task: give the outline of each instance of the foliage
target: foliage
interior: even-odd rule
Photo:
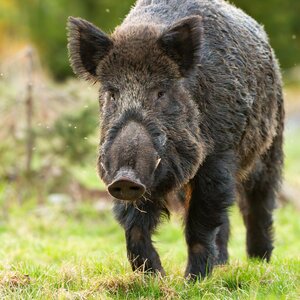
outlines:
[[[84,0],[48,0],[44,1],[34,0],[30,1],[14,0],[14,7],[9,10],[7,14],[2,13],[3,17],[10,26],[6,24],[9,29],[20,34],[19,38],[23,35],[32,40],[38,46],[39,51],[42,55],[43,63],[49,66],[56,79],[61,79],[72,73],[68,62],[66,44],[67,44],[66,27],[67,17],[71,15],[88,19],[98,25],[104,30],[109,31],[119,23],[121,18],[125,15],[129,7],[133,2],[133,0],[114,1],[108,0]],[[20,26],[20,18],[22,21],[22,26]],[[17,30],[21,27],[21,31]],[[10,18],[13,14],[13,19]]]
[[[163,279],[144,276],[132,272],[127,261],[124,232],[113,219],[111,212],[105,210],[99,212],[89,205],[71,206],[41,206],[37,208],[34,203],[21,207],[10,203],[8,216],[0,224],[0,299],[7,299],[299,299],[300,294],[299,225],[299,216],[293,207],[286,207],[278,210],[276,214],[276,244],[273,259],[270,264],[245,260],[245,234],[241,219],[235,207],[232,212],[232,234],[230,246],[231,260],[229,265],[215,268],[212,276],[200,283],[190,284],[182,279],[186,258],[186,249],[181,226],[182,220],[175,214],[170,223],[166,222],[159,228],[159,232],[154,238],[168,276]]]
[[[300,1],[290,0],[283,1],[279,0],[266,0],[262,1],[258,0],[253,1],[245,0],[232,0],[239,7],[243,9],[260,23],[265,25],[265,28],[270,38],[271,44],[274,48],[283,68],[290,68],[300,64],[300,21],[299,17],[300,5]]]
[[[98,127],[98,115],[94,112],[98,110],[97,108],[97,102],[93,105],[87,106],[83,109],[63,116],[57,120],[49,134],[50,137],[57,140],[57,142],[54,146],[54,153],[60,156],[63,156],[68,159],[71,164],[79,164],[84,165],[95,156],[95,144],[96,130]]]
[[[24,200],[33,197],[43,198],[50,193],[68,193],[68,187],[72,184],[82,185],[87,188],[98,189],[102,188],[95,169],[97,152],[98,136],[98,105],[95,91],[73,81],[59,87],[50,87],[50,83],[44,83],[34,82],[34,90],[32,97],[34,106],[30,131],[33,137],[31,166],[29,172],[26,166],[26,159],[28,155],[28,130],[26,122],[26,101],[18,96],[17,81],[11,84],[8,78],[0,82],[1,106],[0,117],[0,183],[3,183],[12,190],[9,197],[17,197]],[[27,99],[26,90],[20,89]]]
[[[84,1],[78,0],[46,0],[42,1],[36,0],[27,1],[21,0],[11,0],[13,1],[2,0],[0,6],[0,32],[2,31],[11,39],[21,38],[26,39],[28,38],[37,45],[42,55],[43,63],[49,67],[56,79],[62,79],[72,74],[68,61],[66,46],[66,33],[65,29],[67,17],[71,15],[83,17],[94,23],[104,30],[110,32],[116,25],[120,23],[129,10],[131,5],[136,1],[132,0],[88,0]],[[267,0],[263,1],[259,0],[232,0],[236,5],[242,8],[261,23],[264,24],[283,68],[290,68],[300,63],[300,20],[299,16],[300,6],[300,1],[290,0]],[[6,41],[4,33],[2,42],[1,40],[3,47],[9,46],[2,43]]]

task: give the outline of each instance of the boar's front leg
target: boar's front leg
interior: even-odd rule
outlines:
[[[191,197],[186,206],[186,228],[185,232],[188,249],[188,261],[185,276],[193,279],[202,278],[210,273],[217,259],[216,236],[220,226],[227,221],[227,209],[233,201],[235,192],[235,188],[234,169],[235,171],[234,155],[230,152],[208,156],[191,183],[192,191]]]
[[[162,213],[168,214],[167,209],[159,202],[147,200],[136,204],[130,203],[116,202],[114,206],[114,211],[116,218],[125,230],[127,249],[127,255],[132,267],[133,271],[138,270],[146,272],[158,272],[162,275],[166,275],[161,263],[159,256],[152,243],[151,237],[158,223]]]

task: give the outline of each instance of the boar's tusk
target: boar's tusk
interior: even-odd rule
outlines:
[[[160,159],[159,157],[156,163],[155,170],[156,170],[159,165],[161,161],[161,157]]]
[[[103,163],[101,162],[100,164],[104,171],[106,172],[106,169]]]

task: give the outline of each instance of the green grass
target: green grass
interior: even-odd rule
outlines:
[[[237,209],[233,207],[231,215],[230,261],[228,265],[215,268],[212,275],[200,283],[192,284],[185,281],[182,276],[186,261],[186,248],[183,235],[182,222],[180,216],[173,216],[170,222],[165,221],[160,227],[154,239],[168,276],[163,278],[143,276],[139,273],[133,273],[127,261],[124,234],[122,230],[113,218],[110,211],[97,212],[91,205],[49,206],[36,207],[36,203],[27,202],[21,207],[10,202],[16,202],[16,199],[9,199],[9,188],[0,184],[0,299],[300,299],[300,213],[290,206],[278,209],[275,215],[275,250],[270,264],[247,260],[245,249],[245,230]],[[295,130],[285,138],[285,179],[296,187],[300,187],[300,131]],[[88,188],[99,188],[99,180],[93,167],[89,170],[74,166],[74,177]]]
[[[88,205],[68,207],[48,206],[37,208],[28,204],[27,207],[11,207],[7,218],[1,217],[0,230],[0,299],[199,299],[299,299],[300,295],[300,230],[299,213],[289,206],[277,210],[275,219],[276,229],[276,246],[271,264],[254,261],[247,261],[245,253],[245,232],[237,209],[233,208],[231,213],[232,229],[230,248],[231,259],[229,265],[216,268],[211,276],[200,283],[190,284],[182,278],[186,257],[186,249],[182,232],[182,219],[178,216],[172,217],[171,222],[164,221],[154,239],[167,273],[167,278],[149,277],[131,271],[126,257],[123,231],[114,220],[110,211],[98,212]]]

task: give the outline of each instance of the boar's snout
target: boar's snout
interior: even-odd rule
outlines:
[[[121,171],[118,175],[116,180],[115,180],[108,186],[108,190],[111,196],[120,200],[129,200],[133,201],[138,199],[144,195],[146,188],[135,175],[133,171]]]
[[[155,174],[158,175],[158,167],[161,163],[161,159],[157,152],[161,150],[156,141],[158,138],[155,130],[155,135],[150,131],[148,127],[137,121],[130,119],[127,123],[116,126],[117,130],[113,128],[102,151],[100,166],[103,170],[102,177],[108,188],[110,195],[117,199],[121,200],[134,201],[140,199],[146,191],[150,191],[155,182]]]

